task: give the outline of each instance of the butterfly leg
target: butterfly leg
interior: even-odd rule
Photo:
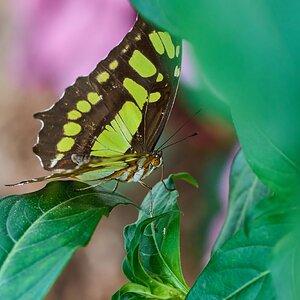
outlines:
[[[149,212],[151,219],[153,216],[153,200],[152,191],[152,187],[151,187],[144,182],[142,181],[138,181],[142,186],[148,189],[149,189],[150,193],[150,197]]]
[[[171,188],[167,187],[167,186],[164,181],[163,179],[164,177],[164,165],[162,162],[161,169],[161,178],[160,180],[163,184],[166,190],[171,191],[177,190],[175,188]]]

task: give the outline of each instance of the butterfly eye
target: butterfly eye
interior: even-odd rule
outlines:
[[[154,157],[151,162],[151,164],[155,167],[159,166],[161,162],[160,158],[156,157]]]

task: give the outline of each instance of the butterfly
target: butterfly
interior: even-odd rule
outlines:
[[[96,182],[101,183],[113,180],[120,182],[139,182],[144,185],[143,179],[149,175],[155,169],[162,165],[162,151],[154,148],[171,113],[178,87],[181,66],[182,48],[182,41],[166,32],[152,25],[138,15],[135,25],[131,30],[117,46],[96,67],[88,76],[77,78],[74,84],[68,87],[59,101],[46,111],[37,113],[33,116],[42,122],[42,128],[38,136],[37,144],[33,147],[33,151],[39,158],[44,169],[50,171],[50,175],[22,181],[14,185],[18,185],[42,181],[70,178],[86,182]]]

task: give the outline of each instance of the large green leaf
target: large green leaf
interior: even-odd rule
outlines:
[[[267,0],[263,1],[222,1],[198,0],[200,1],[164,0],[159,1],[161,13],[156,15],[151,8],[153,0],[131,0],[135,7],[145,16],[168,27],[161,15],[168,18],[172,24],[182,36],[188,38],[194,47],[199,66],[199,71],[207,87],[229,105],[236,130],[247,160],[250,166],[261,180],[275,192],[284,195],[292,193],[299,183],[300,165],[300,128],[299,124],[300,106],[299,98],[300,94],[299,82],[300,74],[300,20],[299,16],[300,2],[296,0],[285,2]]]
[[[218,238],[214,246],[214,251],[220,248],[222,244],[239,230],[244,227],[247,215],[250,209],[259,201],[267,197],[271,194],[269,189],[264,185],[260,181],[250,168],[245,160],[243,152],[239,151],[234,160],[231,168],[229,194],[229,201],[226,219]]]
[[[191,87],[187,85],[181,84],[180,89],[182,97],[187,105],[187,109],[192,113],[199,110],[201,107],[201,118],[203,121],[203,117],[209,116],[209,117],[223,122],[227,125],[231,127],[233,125],[230,111],[228,105],[222,101],[218,101],[220,100],[206,88],[206,89],[202,87],[198,88]]]
[[[187,297],[188,300],[195,299],[271,299],[275,299],[275,290],[273,285],[269,267],[273,247],[282,235],[282,228],[281,224],[274,224],[271,222],[265,225],[253,228],[248,235],[242,229],[236,233],[233,237],[226,241],[214,254],[206,267],[195,283]]]
[[[269,265],[277,297],[277,299],[296,300],[300,298],[300,288],[299,284],[300,276],[300,217],[300,194],[296,192],[295,194],[284,198],[276,197],[272,197],[261,202],[254,209],[249,216],[247,224],[251,227],[253,223],[261,225],[265,224],[271,221],[275,223],[281,222],[282,225],[280,229],[284,234],[282,236],[273,247],[271,259]]]
[[[271,269],[270,265],[272,261],[274,249],[276,245],[287,232],[286,225],[287,221],[284,215],[294,210],[294,206],[289,206],[283,209],[285,201],[271,194],[269,189],[264,186],[252,172],[244,158],[243,154],[240,150],[233,163],[230,176],[230,202],[227,217],[223,229],[215,246],[213,256],[204,270],[200,275],[187,297],[187,299],[276,299],[276,291],[272,280]]]
[[[43,298],[76,249],[87,244],[96,226],[103,215],[107,216],[113,207],[119,204],[130,204],[131,202],[121,195],[92,188],[84,190],[78,190],[87,186],[77,182],[67,181],[69,182],[56,182],[50,183],[42,190],[29,194],[4,197],[0,202],[0,298],[7,300],[20,299],[25,300],[35,300]]]
[[[279,202],[277,211],[283,213],[278,217],[287,219],[287,224],[286,229],[288,233],[276,244],[273,253],[271,268],[274,284],[277,294],[278,299],[292,300],[296,300],[300,299],[300,241],[300,193],[295,193],[295,195],[289,199]],[[273,211],[273,216],[276,216]]]
[[[166,189],[161,181],[153,189],[144,200],[141,206],[138,220],[134,223],[126,227],[124,231],[125,246],[127,254],[123,264],[123,270],[126,276],[131,282],[123,286],[113,297],[113,299],[184,299],[188,291],[188,287],[183,279],[180,262],[179,231],[180,211],[177,204],[178,191],[171,191]],[[174,177],[187,180],[193,183],[193,180],[185,174],[179,174]],[[169,188],[175,188],[171,175],[165,182]],[[152,217],[149,211],[152,204]]]
[[[299,206],[288,198],[283,198],[270,193],[260,182],[254,182],[258,179],[251,173],[241,153],[235,159],[231,172],[230,197],[231,204],[224,228],[215,247],[215,250],[208,264],[199,277],[187,297],[188,300],[195,299],[276,299],[277,295],[288,295],[290,291],[290,284],[289,279],[295,278],[292,270],[287,271],[289,267],[285,266],[287,255],[281,255],[282,262],[274,267],[274,251],[281,240],[285,239],[290,230],[287,225],[291,219],[287,217],[295,212]],[[288,272],[287,280],[282,280],[284,275],[280,271]],[[273,280],[274,274],[278,274],[275,284]],[[288,289],[283,291],[278,288],[283,286]],[[289,299],[284,297],[278,299]]]
[[[272,262],[271,267],[273,278],[275,288],[277,293],[278,299],[293,300],[298,300],[300,296],[300,289],[299,285],[300,275],[300,250],[299,233],[294,232],[289,235],[285,236],[282,240],[280,240],[274,249],[274,253]]]

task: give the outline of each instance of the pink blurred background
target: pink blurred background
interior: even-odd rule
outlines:
[[[127,0],[36,0],[20,1],[14,0],[9,2],[0,2],[0,85],[2,98],[0,102],[0,161],[1,165],[0,182],[0,192],[2,196],[15,193],[19,194],[40,189],[44,184],[27,185],[22,187],[6,188],[3,184],[46,174],[31,150],[41,124],[32,118],[33,113],[46,109],[58,100],[64,88],[72,83],[80,75],[88,74],[111,49],[118,44],[134,23],[135,13]],[[187,171],[199,180],[201,186],[198,190],[184,183],[177,183],[181,197],[179,203],[182,211],[181,230],[181,243],[183,272],[188,283],[192,285],[204,264],[203,258],[208,251],[207,240],[211,245],[223,219],[218,217],[216,227],[210,232],[208,228],[221,205],[219,199],[226,199],[227,191],[227,176],[222,175],[229,170],[225,163],[235,138],[231,126],[211,118],[193,120],[192,113],[186,109],[185,94],[180,89],[178,99],[164,135],[168,136],[188,119],[192,121],[185,127],[183,136],[198,131],[198,136],[168,149],[164,152],[165,174]],[[119,207],[101,221],[89,245],[77,252],[46,298],[51,299],[108,299],[127,281],[122,272],[122,261],[125,255],[122,234],[123,226],[136,220],[137,212],[133,208]],[[140,204],[147,191],[135,183],[122,186],[119,190]],[[184,72],[187,79],[196,80],[186,61]],[[154,174],[147,182],[152,185],[159,180],[160,174]],[[224,176],[223,184],[220,189],[219,180]]]

